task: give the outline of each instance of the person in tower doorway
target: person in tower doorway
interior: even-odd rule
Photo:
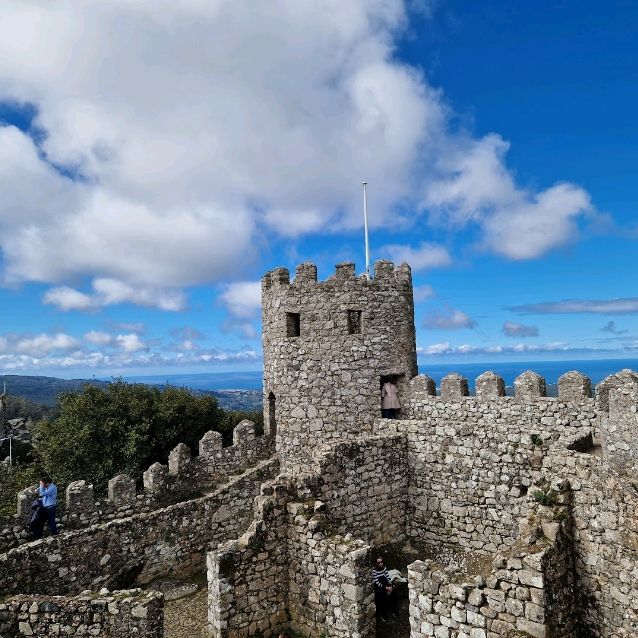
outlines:
[[[399,603],[397,594],[392,584],[388,570],[384,563],[384,559],[380,556],[378,556],[372,571],[372,582],[374,591],[376,611],[378,617],[385,622],[389,621],[388,614],[396,618],[399,612]]]
[[[42,501],[42,505],[48,526],[51,535],[56,535],[58,532],[56,523],[57,493],[57,488],[50,477],[44,474],[41,478],[38,490],[39,496]]]
[[[384,418],[397,419],[399,411],[401,407],[398,399],[396,386],[390,380],[383,383],[381,392],[382,404],[382,417]]]

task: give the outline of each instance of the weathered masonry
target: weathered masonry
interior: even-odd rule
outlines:
[[[11,596],[0,604],[0,636],[26,635],[36,627],[42,636],[73,629],[73,618],[95,608],[95,630],[114,637],[123,631],[106,612],[117,609],[120,621],[141,636],[161,636],[162,599],[137,590],[120,590],[158,575],[201,569],[205,558],[208,581],[208,635],[215,638],[271,637],[286,629],[304,637],[367,638],[377,634],[370,570],[378,549],[388,545],[412,550],[408,568],[410,637],[417,638],[634,638],[638,637],[638,374],[626,369],[606,379],[592,392],[590,380],[574,371],[559,379],[558,397],[546,397],[545,380],[531,371],[516,378],[514,396],[506,396],[503,380],[491,371],[480,375],[470,396],[467,379],[451,372],[437,389],[431,378],[417,374],[411,274],[408,266],[377,262],[373,278],[356,276],[353,264],[341,264],[327,281],[318,281],[314,264],[300,265],[292,282],[287,269],[272,270],[262,281],[264,360],[264,413],[268,432],[260,440],[246,423],[237,432],[236,445],[222,449],[212,433],[203,439],[198,457],[176,448],[167,467],[153,466],[146,475],[144,492],[136,495],[129,480],[118,476],[107,504],[96,504],[87,485],[76,485],[69,495],[69,532],[53,539],[23,544],[0,556],[0,588]],[[381,384],[389,379],[397,385],[402,411],[399,419],[381,419]],[[44,548],[55,558],[39,576],[36,569]],[[184,500],[184,487],[207,487],[202,497]],[[162,490],[172,494],[173,504],[160,504],[153,495]],[[87,552],[101,559],[87,565]],[[226,473],[235,473],[227,482],[216,483]]]

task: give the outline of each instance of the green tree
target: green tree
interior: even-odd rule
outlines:
[[[170,451],[178,442],[184,442],[195,450],[198,441],[205,432],[211,429],[224,432],[229,426],[226,416],[214,397],[193,395],[189,390],[170,386],[159,388],[117,380],[105,387],[87,386],[80,392],[66,392],[59,396],[59,414],[57,418],[39,422],[36,427],[34,442],[42,463],[56,480],[65,483],[82,478],[92,482],[98,491],[104,491],[109,479],[121,471],[138,478],[147,467],[155,461],[166,462]]]

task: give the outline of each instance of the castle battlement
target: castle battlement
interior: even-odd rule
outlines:
[[[384,286],[395,286],[399,287],[412,286],[411,270],[408,264],[404,263],[398,266],[388,260],[377,260],[374,265],[373,274],[370,278],[365,274],[356,275],[355,262],[343,262],[335,266],[335,272],[324,281],[318,281],[317,266],[311,262],[305,262],[296,266],[294,277],[291,281],[290,273],[287,268],[281,267],[271,270],[262,277],[262,290],[276,292],[289,286],[295,287],[316,285],[333,289],[343,285],[358,285],[369,288],[378,288]]]
[[[135,479],[125,474],[120,474],[109,480],[106,498],[96,499],[93,483],[83,480],[72,481],[66,488],[64,501],[60,503],[59,519],[65,529],[79,529],[102,521],[128,517],[136,513],[151,512],[169,503],[182,501],[209,488],[219,481],[271,456],[274,452],[272,440],[266,436],[257,436],[254,423],[244,419],[233,429],[233,445],[223,447],[221,432],[212,431],[205,433],[199,443],[199,454],[194,457],[189,447],[180,442],[169,454],[168,464],[154,463],[143,473],[143,489],[138,492]],[[0,521],[0,548],[8,548],[28,541],[29,537],[25,530],[25,521],[29,518],[31,501],[38,495],[36,487],[32,486],[17,493],[17,510],[15,515]]]

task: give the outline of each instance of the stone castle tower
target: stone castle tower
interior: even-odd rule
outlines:
[[[264,376],[264,404],[266,431],[276,435],[277,452],[285,470],[292,472],[305,471],[312,461],[313,450],[323,444],[352,439],[359,435],[371,432],[374,419],[381,416],[380,388],[383,381],[392,380],[398,387],[400,400],[417,370],[412,279],[410,267],[406,264],[396,267],[390,261],[377,261],[372,278],[356,276],[354,263],[337,264],[335,274],[325,281],[317,282],[317,267],[309,262],[299,265],[292,283],[287,269],[279,268],[267,273],[262,280]]]

